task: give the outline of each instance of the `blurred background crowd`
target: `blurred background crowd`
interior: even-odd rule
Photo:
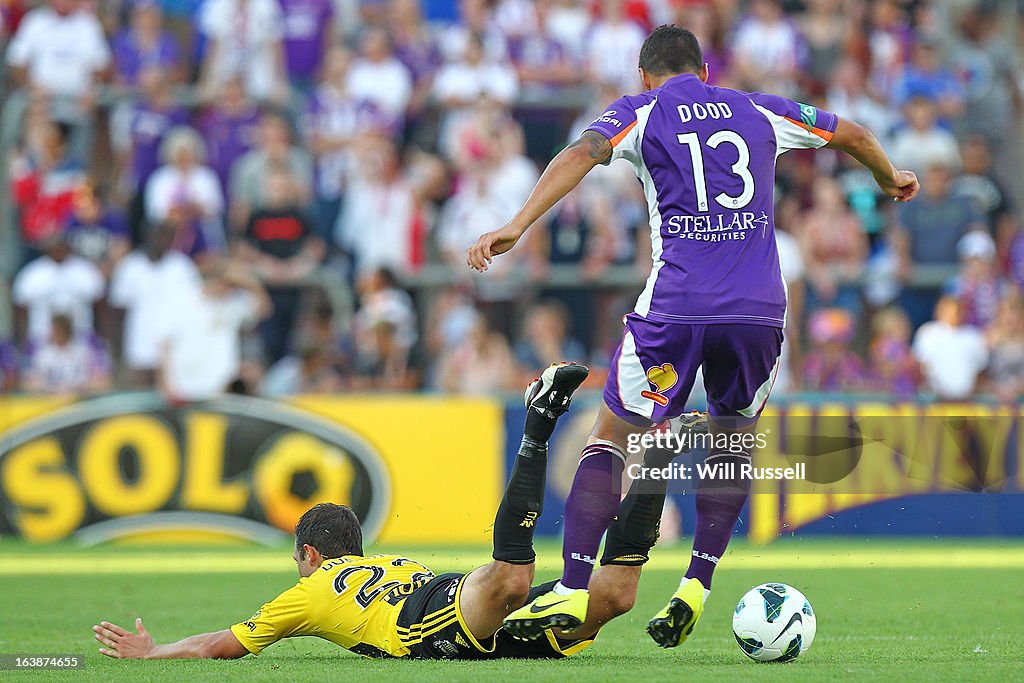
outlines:
[[[5,0],[0,6],[6,70],[0,142],[6,191],[0,205],[0,390],[79,394],[117,389],[158,389],[174,401],[204,400],[227,391],[271,396],[323,392],[420,389],[471,394],[511,392],[553,360],[572,359],[606,366],[651,262],[644,196],[627,163],[598,168],[485,276],[470,274],[463,253],[479,233],[499,227],[522,205],[545,163],[619,95],[638,92],[637,54],[649,28],[674,21],[693,30],[702,41],[714,84],[777,93],[856,119],[873,129],[899,165],[920,174],[923,194],[907,206],[883,201],[867,173],[836,152],[791,153],[779,159],[776,234],[791,297],[785,363],[776,392],[842,392],[959,400],[983,394],[1014,402],[1024,390],[1024,238],[1020,222],[1024,3],[980,0],[73,0]]]

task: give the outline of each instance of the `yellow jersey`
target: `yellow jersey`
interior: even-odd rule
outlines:
[[[399,637],[397,622],[405,598],[435,576],[422,564],[401,556],[383,554],[371,556],[349,556],[328,560],[310,576],[300,579],[297,584],[263,606],[249,619],[231,626],[231,630],[242,645],[251,653],[257,655],[268,646],[283,638],[301,636],[318,636],[359,654],[374,655],[407,656],[410,652]]]

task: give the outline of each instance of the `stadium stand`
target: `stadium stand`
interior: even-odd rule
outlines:
[[[870,125],[896,159],[921,174],[924,189],[918,201],[898,208],[878,195],[868,177],[837,153],[791,154],[780,160],[777,209],[780,250],[791,293],[786,364],[777,392],[840,391],[884,396],[1018,399],[1024,386],[1024,233],[1021,229],[1021,109],[1024,3],[906,0],[466,0],[443,2],[332,0],[12,0],[0,6],[7,77],[3,103],[0,225],[0,385],[7,391],[83,393],[119,388],[162,389],[159,347],[176,343],[169,319],[198,313],[179,297],[265,298],[274,306],[257,317],[254,302],[232,309],[242,331],[227,351],[204,359],[222,392],[262,394],[414,389],[476,394],[510,392],[551,362],[567,357],[592,364],[595,387],[621,332],[620,318],[640,289],[650,258],[644,201],[628,168],[600,169],[548,216],[528,246],[505,257],[485,276],[469,273],[462,255],[479,234],[511,218],[549,158],[624,91],[636,92],[635,53],[647,30],[661,23],[682,23],[700,36],[716,84],[785,94]],[[953,363],[963,371],[954,379],[939,371]]]

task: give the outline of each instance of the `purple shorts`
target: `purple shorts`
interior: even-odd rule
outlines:
[[[604,401],[615,414],[635,424],[638,417],[656,424],[683,414],[699,367],[703,366],[703,378],[708,397],[708,411],[711,416],[738,418],[740,423],[753,422],[763,409],[776,378],[783,339],[783,330],[774,327],[742,324],[674,324],[651,321],[631,312],[625,319],[626,327],[622,341],[612,360],[611,369],[604,390]]]

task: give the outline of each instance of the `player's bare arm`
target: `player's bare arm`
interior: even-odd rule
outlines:
[[[483,234],[474,245],[467,250],[467,263],[469,267],[480,272],[486,271],[493,258],[512,249],[528,228],[563,198],[596,166],[607,162],[612,155],[612,145],[606,137],[595,131],[585,131],[578,139],[564,149],[551,161],[538,181],[528,200],[512,220],[500,229]]]
[[[173,643],[163,644],[156,644],[151,634],[145,629],[141,618],[137,618],[135,623],[136,633],[110,622],[103,621],[93,626],[96,640],[105,646],[98,651],[106,656],[117,659],[186,659],[197,658],[220,659],[236,659],[250,654],[229,629],[191,636]]]
[[[839,118],[836,130],[831,140],[826,146],[838,149],[847,153],[871,171],[877,184],[884,193],[899,202],[910,202],[919,191],[920,185],[916,176],[912,171],[898,169],[891,161],[874,135],[866,127],[847,119]]]

